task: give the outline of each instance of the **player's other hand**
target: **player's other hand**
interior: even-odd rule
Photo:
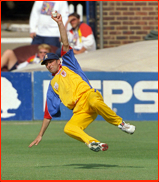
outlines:
[[[30,149],[33,145],[38,145],[41,140],[42,140],[42,136],[37,136],[37,138],[29,145]]]

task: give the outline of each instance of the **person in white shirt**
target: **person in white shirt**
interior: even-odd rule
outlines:
[[[51,21],[52,20],[50,17],[52,12],[56,10],[62,14],[63,18],[64,24],[67,22],[69,13],[69,10],[67,1],[35,1],[31,12],[29,21],[30,29],[30,36],[32,39],[32,43],[30,44],[41,44],[45,43],[46,44],[55,46],[59,48],[61,47],[61,44],[59,40],[60,35],[58,27],[56,23]]]

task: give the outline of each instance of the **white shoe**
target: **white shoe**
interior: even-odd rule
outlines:
[[[90,149],[96,152],[101,151],[106,151],[108,149],[108,145],[104,143],[94,142],[93,140],[93,142],[87,145]]]
[[[123,121],[122,123],[118,125],[118,129],[119,128],[123,131],[127,133],[132,134],[135,132],[135,126],[133,125],[128,124],[130,123],[126,123]]]

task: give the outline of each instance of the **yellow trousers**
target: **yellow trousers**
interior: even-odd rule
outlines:
[[[91,123],[96,119],[97,115],[101,115],[106,121],[112,124],[117,126],[118,125],[122,122],[122,118],[120,117],[113,111],[104,103],[103,98],[99,91],[96,91],[95,93],[94,89],[91,89],[90,91],[82,95],[82,96],[78,102],[77,103],[73,111],[73,115],[71,119],[69,120],[65,126],[64,131],[65,133],[71,137],[87,144],[91,143],[92,141],[99,142],[101,142],[100,141],[90,136],[84,132],[84,129]]]

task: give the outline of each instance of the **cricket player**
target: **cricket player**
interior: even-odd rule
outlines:
[[[102,96],[99,91],[93,88],[90,84],[85,74],[82,70],[79,64],[74,56],[73,49],[69,45],[66,30],[63,23],[61,14],[57,13],[56,17],[50,16],[58,25],[60,33],[62,44],[63,42],[62,51],[62,65],[58,56],[53,53],[47,53],[42,60],[41,64],[46,66],[47,70],[51,72],[54,77],[50,82],[49,87],[47,93],[47,97],[45,109],[44,117],[41,129],[37,137],[29,146],[37,145],[42,139],[42,137],[48,126],[52,118],[56,116],[60,116],[60,104],[61,102],[67,107],[73,111],[73,115],[71,119],[67,123],[65,126],[64,131],[66,134],[75,139],[85,143],[91,150],[96,152],[101,151],[105,151],[108,149],[108,145],[106,143],[102,143],[98,140],[90,136],[84,132],[84,129],[95,120],[98,114],[102,116],[106,121],[116,126],[121,129],[121,130],[130,134],[133,134],[135,130],[135,126],[125,123],[120,116],[116,115],[116,113],[109,108],[104,102]]]

